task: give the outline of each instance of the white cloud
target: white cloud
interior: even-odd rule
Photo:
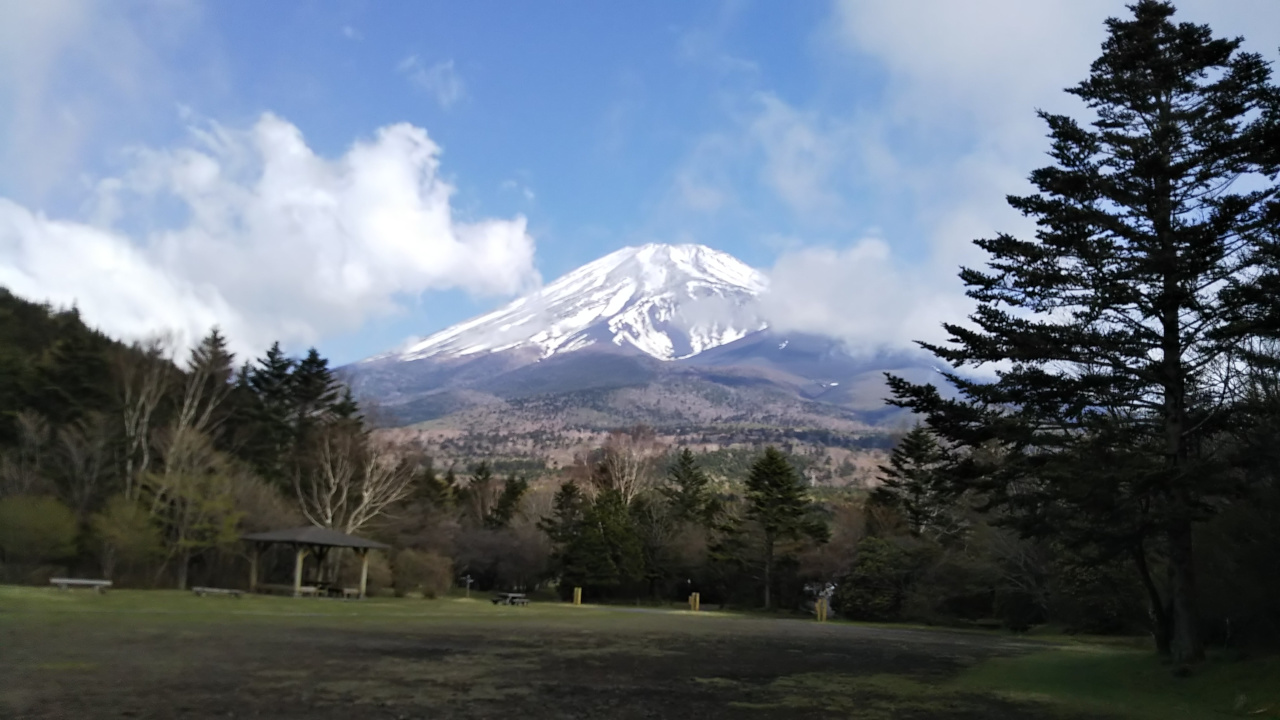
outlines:
[[[454,60],[440,61],[427,68],[416,55],[411,55],[402,60],[397,69],[415,86],[422,90],[432,94],[443,108],[450,108],[464,96],[465,88],[462,79],[454,69]]]
[[[130,172],[100,182],[93,215],[98,224],[50,219],[9,201],[0,201],[0,283],[20,295],[77,305],[88,322],[115,336],[136,337],[168,328],[184,333],[188,341],[217,322],[242,352],[257,352],[272,340],[310,344],[326,334],[354,329],[370,316],[399,311],[401,300],[430,290],[458,288],[477,294],[514,294],[539,282],[533,266],[534,246],[523,217],[462,222],[454,218],[450,203],[453,188],[438,176],[439,150],[424,130],[404,123],[385,127],[334,160],[318,156],[307,145],[298,127],[268,113],[249,129],[235,130],[216,125],[193,129],[193,145],[172,150],[136,149]]]
[[[1035,225],[1006,206],[1005,195],[1029,191],[1028,173],[1047,162],[1046,128],[1034,113],[1039,108],[1087,118],[1082,103],[1062,91],[1085,78],[1105,36],[1104,18],[1129,16],[1125,0],[977,0],[961,3],[950,0],[838,0],[819,34],[834,68],[849,67],[864,77],[870,64],[884,73],[883,92],[856,114],[840,117],[790,106],[775,98],[766,102],[751,126],[766,149],[760,175],[794,208],[830,192],[846,203],[851,197],[831,182],[839,167],[854,167],[865,182],[900,193],[924,237],[864,240],[840,251],[813,247],[783,250],[771,273],[770,320],[780,328],[834,335],[863,350],[906,346],[913,340],[943,340],[942,321],[961,322],[971,306],[956,276],[960,265],[981,266],[986,258],[970,241],[1004,231],[1030,238]],[[1241,0],[1231,3],[1181,0],[1177,20],[1209,24],[1217,36],[1245,36],[1245,48],[1273,58],[1280,39],[1280,4],[1270,0]]]
[[[782,332],[800,332],[837,337],[852,351],[859,354],[908,348],[917,340],[936,342],[946,339],[940,323],[963,321],[967,305],[957,282],[922,269],[902,267],[884,241],[872,238],[860,241],[845,249],[812,247],[784,252],[768,272],[770,288],[761,298],[761,309],[773,329]]]
[[[341,29],[343,36],[350,40],[356,41],[363,40],[364,36],[359,30],[349,25],[344,25]]]
[[[816,114],[800,112],[774,95],[762,93],[757,99],[758,109],[750,121],[748,132],[764,155],[760,179],[796,213],[829,212],[838,209],[842,202],[829,183],[834,171],[848,158],[844,150],[849,138],[839,124],[825,123]]]

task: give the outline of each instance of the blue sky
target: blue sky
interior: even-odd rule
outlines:
[[[242,353],[255,353],[277,337],[296,353],[313,343],[337,363],[353,361],[462,320],[622,246],[647,242],[698,242],[716,247],[768,272],[787,302],[775,325],[834,333],[855,345],[897,346],[917,338],[935,338],[940,321],[962,317],[966,308],[954,277],[958,264],[978,262],[968,241],[998,230],[1026,231],[1025,222],[1003,206],[1004,194],[1020,191],[1046,148],[1034,108],[1080,113],[1060,89],[1082,78],[1102,39],[1102,20],[1125,10],[1112,0],[928,0],[820,2],[286,2],[135,0],[110,5],[80,0],[0,6],[0,283],[28,296],[78,306],[89,321],[122,338],[167,330],[189,338],[216,322],[227,330]],[[1248,39],[1247,47],[1275,59],[1280,39],[1280,3],[1269,0],[1179,2],[1184,17]]]

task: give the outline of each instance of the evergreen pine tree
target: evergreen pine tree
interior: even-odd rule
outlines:
[[[216,440],[220,439],[222,427],[230,416],[232,408],[227,401],[234,389],[233,383],[235,372],[234,355],[229,351],[226,339],[216,326],[191,350],[187,363],[186,378],[183,384],[183,396],[180,402],[176,422],[178,427],[190,429]]]
[[[917,425],[901,439],[893,451],[888,465],[880,467],[882,483],[871,493],[871,501],[899,509],[904,516],[913,535],[928,534],[935,537],[946,534],[952,525],[947,519],[955,498],[943,474],[946,461],[945,453],[930,431],[922,425]]]
[[[819,541],[826,541],[827,527],[812,517],[813,504],[808,495],[804,481],[784,455],[771,445],[752,465],[746,484],[747,515],[759,525],[762,534],[764,598],[765,607],[771,610],[773,606],[772,587],[778,541],[807,536]]]
[[[540,520],[537,525],[548,537],[554,546],[561,548],[569,543],[579,530],[587,501],[578,486],[572,482],[564,482],[559,487],[553,499],[552,513]]]
[[[458,495],[462,505],[465,517],[474,525],[479,527],[485,525],[496,499],[495,479],[491,467],[487,461],[482,461],[472,467],[470,480],[466,486],[460,489]]]
[[[1096,117],[1087,127],[1066,116],[1041,113],[1050,128],[1054,164],[1031,173],[1039,194],[1008,198],[1011,205],[1038,222],[1035,241],[1005,235],[976,241],[990,255],[987,271],[964,269],[960,275],[978,305],[970,327],[948,325],[950,345],[924,347],[955,366],[1013,362],[992,382],[947,375],[962,397],[946,400],[933,388],[890,378],[895,403],[926,415],[930,429],[954,446],[987,452],[999,462],[983,463],[977,453],[959,465],[992,502],[1004,505],[1029,533],[1060,529],[1060,518],[1088,525],[1117,549],[1141,550],[1147,537],[1160,538],[1170,567],[1170,618],[1157,631],[1159,645],[1181,663],[1203,658],[1196,602],[1193,526],[1239,491],[1211,451],[1213,439],[1233,423],[1227,383],[1252,333],[1273,332],[1274,298],[1259,297],[1252,286],[1275,234],[1274,183],[1235,180],[1275,175],[1277,156],[1266,135],[1275,137],[1276,95],[1266,63],[1257,55],[1239,52],[1240,40],[1215,39],[1207,26],[1172,22],[1173,5],[1155,0],[1138,0],[1131,19],[1108,19],[1108,37],[1086,80],[1068,91],[1084,101]],[[1080,457],[1134,456],[1117,462],[1087,464],[1099,474],[1082,475]],[[1144,576],[1155,610],[1165,606],[1149,574]]]
[[[680,519],[705,525],[709,525],[718,508],[710,486],[710,479],[698,464],[696,458],[688,448],[683,448],[668,471],[669,484],[661,490]]]
[[[454,507],[455,499],[453,494],[455,490],[435,469],[433,459],[429,457],[424,457],[419,466],[415,469],[413,482],[417,499],[441,510],[450,510]]]
[[[297,362],[285,355],[278,341],[244,373],[244,381],[254,398],[248,411],[247,425],[251,428],[247,438],[245,452],[261,476],[282,486],[287,484],[288,466],[296,437],[293,427],[296,402],[292,375]]]
[[[326,358],[322,357],[315,348],[311,348],[303,359],[298,362],[292,374],[291,383],[295,431],[300,436],[305,436],[314,426],[322,424],[331,419],[333,410],[343,399],[341,383],[335,378]]]
[[[527,480],[511,475],[505,482],[503,488],[491,510],[484,520],[485,526],[495,530],[508,527],[518,511],[520,504],[529,488]]]

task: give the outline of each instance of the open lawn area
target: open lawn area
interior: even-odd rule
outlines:
[[[1037,640],[1012,636],[700,613],[535,603],[528,607],[499,607],[479,599],[343,601],[270,597],[199,597],[171,591],[115,591],[102,596],[89,592],[0,586],[0,718],[508,718],[515,720],[550,718],[1045,718],[1280,718],[1280,661],[1213,662],[1180,680],[1145,651],[1117,645]]]

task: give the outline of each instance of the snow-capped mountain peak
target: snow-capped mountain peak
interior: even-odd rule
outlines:
[[[730,255],[702,245],[650,244],[638,247],[626,247],[583,266],[493,312],[456,325],[413,344],[399,352],[370,359],[410,359],[463,357],[519,348],[535,349],[542,358],[602,343],[629,346],[660,360],[687,358],[767,327],[756,307],[756,297],[767,288],[766,276]]]

